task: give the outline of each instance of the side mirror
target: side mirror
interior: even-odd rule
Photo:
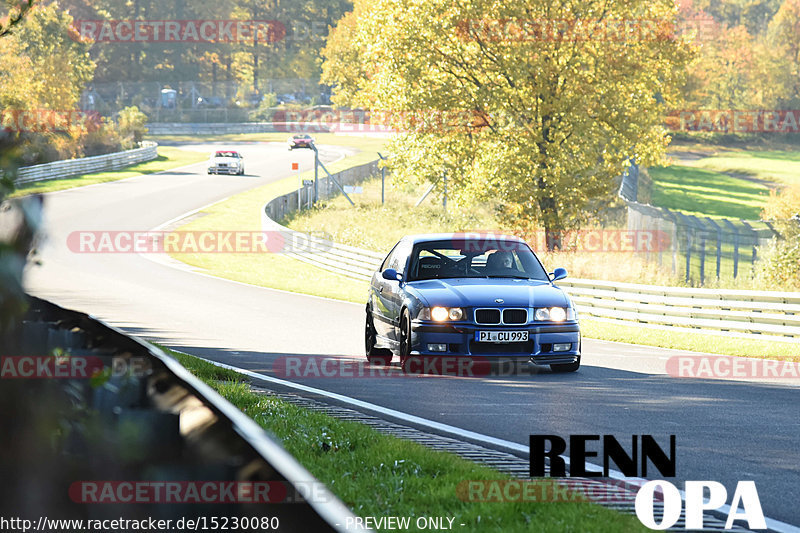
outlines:
[[[383,279],[391,281],[402,281],[402,274],[398,273],[395,269],[390,269],[383,271],[382,275]]]
[[[559,267],[555,269],[553,273],[550,274],[551,280],[551,281],[555,281],[566,278],[568,275],[567,270],[564,268]]]

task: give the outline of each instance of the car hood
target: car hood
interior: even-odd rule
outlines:
[[[502,278],[458,278],[441,280],[437,279],[411,282],[407,283],[407,289],[413,290],[426,306],[462,307],[536,307],[569,306],[569,300],[562,290],[544,281]],[[500,298],[504,303],[496,302]]]

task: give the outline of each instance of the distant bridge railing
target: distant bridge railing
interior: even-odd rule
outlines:
[[[213,135],[259,133],[284,133],[288,135],[301,132],[314,133],[324,133],[332,131],[330,126],[324,123],[299,123],[265,122],[207,123],[184,123],[175,122],[171,123],[151,123],[147,125],[149,135]]]
[[[146,141],[141,143],[141,148],[97,156],[67,160],[57,161],[40,165],[19,168],[15,182],[16,186],[46,180],[63,178],[97,172],[116,170],[135,164],[153,160],[158,157],[157,149],[158,145],[154,142]]]

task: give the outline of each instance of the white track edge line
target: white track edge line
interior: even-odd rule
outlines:
[[[227,369],[256,379],[299,390],[327,397],[348,404],[363,408],[395,418],[457,436],[521,452],[528,453],[529,448],[521,444],[474,432],[420,417],[339,394],[250,371],[176,350],[171,350],[192,356],[219,367]],[[780,533],[800,533],[800,528],[784,522],[764,517],[768,528]],[[633,478],[624,476],[621,472],[609,469],[609,477],[619,480],[632,483],[644,483],[648,481],[642,478]],[[730,506],[726,505],[717,509],[723,513],[729,514],[731,510]],[[589,470],[602,471],[602,468],[596,465],[588,464]],[[685,500],[685,492],[679,489],[682,500]],[[569,464],[569,457],[564,457],[565,464]]]

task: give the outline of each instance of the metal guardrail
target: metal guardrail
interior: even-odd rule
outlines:
[[[581,279],[560,280],[559,285],[568,292],[582,315],[621,323],[647,324],[662,328],[680,327],[684,330],[691,328],[734,336],[793,342],[800,342],[800,294],[772,291],[721,290],[655,286]],[[280,232],[287,241],[300,242],[286,255],[320,268],[360,281],[369,281],[384,259],[385,254],[335,243],[325,239],[291,230],[275,222],[271,217],[275,210],[274,205],[285,205],[288,211],[297,204],[295,192],[275,199],[262,208],[262,228],[266,231]]]
[[[280,232],[285,243],[292,243],[284,248],[288,256],[338,274],[358,280],[369,280],[373,272],[377,270],[384,258],[384,254],[336,243],[317,236],[291,230],[276,222],[297,209],[299,196],[299,204],[304,206],[309,204],[313,193],[313,187],[307,187],[279,196],[263,206],[261,212],[263,232]],[[357,184],[379,172],[378,160],[332,174],[341,185]],[[338,190],[328,177],[319,179],[319,199],[326,199],[336,195]]]
[[[69,160],[65,160],[27,167],[20,168],[15,181],[16,185],[31,183],[39,181],[62,178],[96,172],[115,170],[139,163],[153,160],[157,158],[157,143],[149,141],[143,141],[140,148],[109,154]]]
[[[296,211],[299,205],[304,208],[312,203],[313,192],[314,188],[311,186],[296,190],[278,197],[267,203],[262,210],[262,214],[264,214],[273,220],[281,220],[290,213]],[[333,176],[340,185],[348,186],[360,183],[371,176],[375,176],[380,172],[379,161],[377,160],[365,164],[353,167],[334,173]],[[319,177],[318,200],[326,200],[338,195],[340,191],[334,181],[327,177]]]
[[[180,483],[196,480],[213,483],[248,482],[268,483],[271,489],[284,486],[268,504],[249,499],[217,505],[188,506],[184,504],[110,499],[98,510],[89,503],[77,500],[61,504],[65,497],[42,501],[42,510],[61,515],[93,516],[99,513],[129,517],[153,515],[155,504],[160,518],[234,516],[246,518],[278,517],[281,528],[290,531],[347,531],[346,524],[354,524],[353,513],[275,440],[245,414],[159,349],[82,313],[64,309],[44,300],[30,298],[30,311],[13,335],[4,337],[1,355],[41,357],[59,350],[100,363],[108,374],[107,381],[90,384],[84,379],[38,380],[38,386],[71,390],[71,400],[97,413],[104,420],[102,437],[89,440],[83,453],[89,453],[99,446],[108,457],[89,462],[80,455],[75,465],[58,455],[60,467],[38,468],[8,482],[26,479],[27,487],[38,485],[65,489],[80,479],[126,479],[132,483],[153,483],[174,480]],[[29,424],[44,424],[42,420],[32,419]],[[79,434],[72,440],[93,437]],[[36,457],[45,465],[50,458]],[[136,371],[119,372],[119,367]],[[30,383],[19,383],[23,387],[32,387]],[[42,393],[40,402],[50,397]],[[81,419],[74,424],[82,428]]]
[[[288,135],[299,132],[318,133],[330,132],[331,128],[324,123],[253,122],[233,123],[185,123],[174,122],[170,123],[151,123],[147,125],[149,135],[212,135],[254,133],[284,133]]]
[[[674,327],[693,328],[751,338],[800,342],[800,293],[795,292],[723,290],[655,286],[580,279],[561,280],[559,284],[567,291],[583,315],[601,319],[654,325],[661,327]]]

